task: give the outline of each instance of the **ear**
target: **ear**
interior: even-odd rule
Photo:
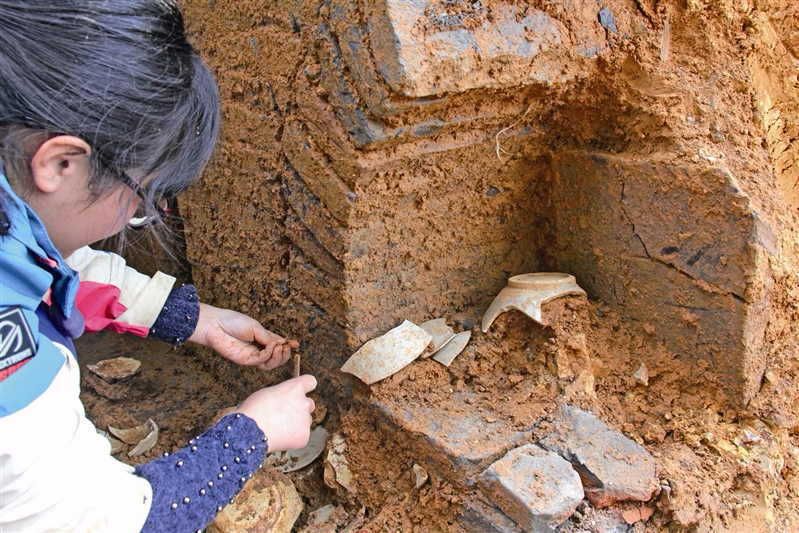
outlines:
[[[87,143],[78,137],[69,135],[59,135],[44,142],[36,151],[31,161],[31,170],[36,188],[43,193],[51,193],[68,183],[73,184],[76,178],[86,181],[89,171],[91,149]]]

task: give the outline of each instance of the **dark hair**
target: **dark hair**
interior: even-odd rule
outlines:
[[[21,187],[31,187],[30,157],[24,150],[24,139],[37,134],[68,134],[82,138],[92,148],[90,189],[97,197],[117,185],[122,171],[139,179],[151,177],[144,188],[148,197],[175,196],[197,178],[210,157],[219,129],[219,100],[213,76],[187,40],[182,16],[174,0],[0,0],[0,154],[7,169],[15,173]]]

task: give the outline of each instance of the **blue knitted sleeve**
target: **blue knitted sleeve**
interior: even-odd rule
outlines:
[[[153,501],[142,533],[198,531],[205,527],[223,507],[232,501],[244,484],[261,465],[268,449],[267,439],[254,420],[240,413],[234,413],[226,416],[210,429],[189,442],[189,446],[174,453],[136,467],[135,473],[149,481],[153,491]]]
[[[200,310],[198,297],[195,286],[190,284],[185,284],[172,289],[161,311],[149,331],[147,336],[179,346],[189,338],[194,332],[198,322]]]

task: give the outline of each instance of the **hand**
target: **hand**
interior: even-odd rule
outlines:
[[[310,375],[304,375],[285,381],[277,385],[259,390],[251,395],[240,405],[238,410],[255,421],[268,439],[268,451],[272,453],[303,448],[308,442],[312,420],[312,413],[315,407],[313,400],[305,395],[315,389],[317,384],[316,379]]]
[[[265,329],[260,323],[248,316],[229,309],[222,309],[201,303],[197,327],[189,340],[214,349],[224,357],[237,364],[257,367],[268,371],[281,365],[291,359],[291,348],[296,349],[300,346],[296,340],[288,340]]]

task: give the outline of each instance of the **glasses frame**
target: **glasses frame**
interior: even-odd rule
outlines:
[[[160,221],[166,221],[170,215],[171,209],[169,199],[166,199],[167,205],[166,209],[160,206],[158,201],[153,199],[151,203],[158,215],[143,217],[143,222],[134,225],[129,222],[127,224],[130,229],[139,230],[152,225],[156,224]],[[143,203],[148,201],[144,192],[139,184],[124,172],[119,172],[119,179],[135,193]]]

